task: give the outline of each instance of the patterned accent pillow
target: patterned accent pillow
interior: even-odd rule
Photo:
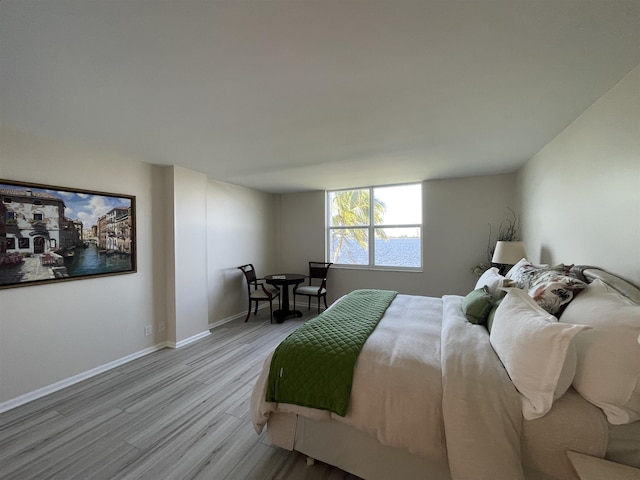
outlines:
[[[586,283],[575,278],[559,274],[553,271],[547,271],[540,275],[528,291],[528,293],[540,307],[554,316],[559,317],[567,306],[580,291],[587,287]]]
[[[542,265],[536,265],[529,262],[525,259],[523,259],[513,266],[506,275],[506,278],[513,280],[517,288],[528,290],[536,283],[542,279],[544,275],[548,274],[549,272],[565,276],[569,276],[572,265],[559,264],[554,266]]]

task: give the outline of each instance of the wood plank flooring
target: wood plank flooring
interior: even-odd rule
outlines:
[[[267,354],[292,331],[315,314],[314,308],[301,319],[291,319],[279,325],[269,323],[268,311],[262,310],[247,323],[239,319],[213,329],[210,336],[181,349],[164,349],[0,415],[0,480],[56,479],[65,480],[128,480],[132,479],[255,480],[358,480],[355,476],[319,462],[307,467],[305,456],[271,446],[265,432],[258,436],[251,425],[249,405],[252,388]]]

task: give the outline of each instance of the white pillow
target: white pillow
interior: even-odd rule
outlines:
[[[483,273],[476,283],[474,290],[487,286],[489,292],[495,300],[501,298],[506,293],[500,288],[508,286],[504,283],[509,281],[499,273],[499,269],[496,267],[491,267]]]
[[[598,280],[594,281],[580,293],[567,307],[562,316],[562,322],[573,324],[585,324],[591,326],[591,330],[576,338],[575,342],[578,355],[578,365],[573,383],[574,388],[585,398],[602,409],[610,423],[616,425],[630,423],[640,419],[640,346],[637,340],[640,334],[640,306],[635,304]]]
[[[560,398],[571,386],[577,370],[577,350],[575,346],[575,341],[572,340],[567,351],[565,362],[559,377],[553,397],[554,401]]]
[[[514,385],[521,394],[523,417],[529,421],[543,416],[551,409],[554,399],[558,398],[568,387],[568,378],[572,378],[575,368],[571,369],[571,360],[565,371],[565,364],[573,337],[580,332],[589,328],[582,325],[572,325],[564,323],[558,323],[556,318],[538,306],[526,292],[515,288],[509,288],[508,293],[497,309],[490,335],[490,341],[508,373]]]

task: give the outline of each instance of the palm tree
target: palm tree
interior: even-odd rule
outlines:
[[[354,241],[365,251],[368,246],[368,228],[370,221],[370,189],[364,189],[333,192],[331,196],[331,227],[353,227],[355,228],[332,229],[333,236],[337,241],[333,254],[333,262],[336,263],[341,253],[344,243]],[[373,209],[374,224],[382,224],[384,213],[386,208],[383,202],[374,198]],[[383,239],[388,239],[383,229],[376,229],[376,237]]]

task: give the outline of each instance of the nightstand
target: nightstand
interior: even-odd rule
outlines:
[[[640,469],[633,468],[600,458],[587,455],[571,451],[567,451],[567,455],[581,480],[640,480]]]

